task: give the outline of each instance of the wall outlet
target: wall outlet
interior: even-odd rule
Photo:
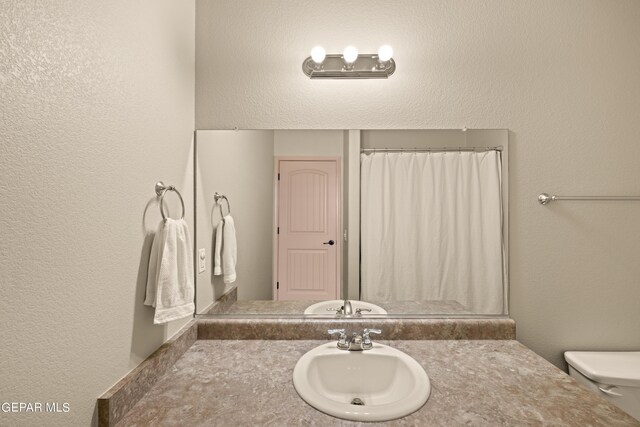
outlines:
[[[206,248],[202,248],[198,250],[198,273],[203,273],[206,269]]]

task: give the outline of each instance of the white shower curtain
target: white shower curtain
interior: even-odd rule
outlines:
[[[456,301],[473,313],[498,314],[503,312],[504,291],[501,190],[501,168],[500,153],[494,150],[483,152],[375,153],[361,155],[361,281],[362,299],[372,301]]]

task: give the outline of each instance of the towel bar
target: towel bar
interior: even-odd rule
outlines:
[[[553,201],[564,200],[586,200],[591,201],[595,200],[614,201],[640,201],[640,196],[564,196],[550,195],[546,193],[541,193],[538,197],[539,204],[546,205]]]

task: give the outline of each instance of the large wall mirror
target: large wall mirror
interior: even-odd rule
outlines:
[[[196,315],[201,316],[294,316],[355,318],[389,316],[467,317],[508,315],[508,130],[449,130],[197,130],[195,151],[195,205]]]

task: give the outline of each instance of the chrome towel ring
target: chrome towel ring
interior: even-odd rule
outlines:
[[[228,212],[227,215],[230,215],[231,211],[230,210],[230,204],[228,198],[224,195],[222,195],[217,192],[214,193],[214,197],[215,203],[219,206],[220,214],[223,219],[225,215],[223,213],[221,201],[223,199],[225,200],[227,204],[227,208]]]
[[[160,200],[159,199],[160,211],[163,219],[165,222],[168,218],[164,211],[164,205],[163,200],[165,195],[167,191],[171,191],[175,192],[178,196],[180,200],[182,208],[182,215],[180,219],[184,219],[185,211],[185,207],[183,199],[179,191],[173,186],[166,186],[162,181],[158,181],[155,186],[155,191]]]

